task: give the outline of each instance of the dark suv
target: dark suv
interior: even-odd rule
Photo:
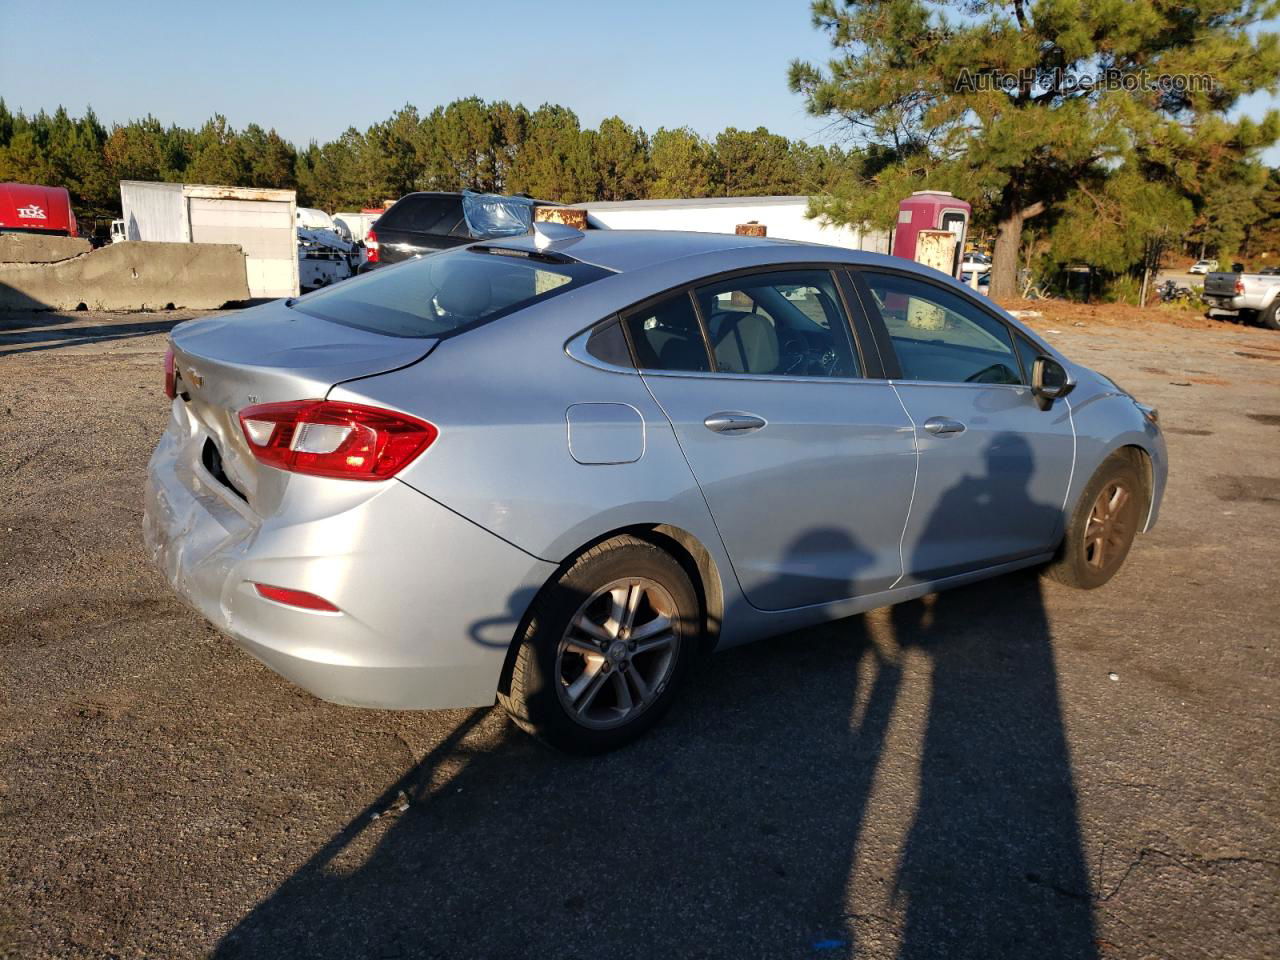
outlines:
[[[368,261],[359,268],[362,273],[385,264],[392,264],[436,251],[469,243],[484,238],[473,234],[468,227],[463,208],[463,194],[456,192],[415,192],[403,196],[379,218],[367,238]]]

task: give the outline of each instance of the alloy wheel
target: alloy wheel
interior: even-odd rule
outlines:
[[[1098,571],[1108,571],[1122,561],[1128,545],[1135,533],[1136,515],[1136,500],[1126,485],[1119,481],[1113,481],[1104,487],[1093,504],[1084,533],[1084,557],[1088,566]]]
[[[598,729],[617,727],[637,717],[658,699],[672,676],[679,650],[680,638],[676,625],[677,609],[670,593],[658,583],[646,578],[624,578],[605,585],[579,607],[559,643],[556,661],[557,688],[561,703],[568,715],[583,726]]]

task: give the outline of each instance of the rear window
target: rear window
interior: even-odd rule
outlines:
[[[463,209],[460,197],[408,196],[399,201],[381,217],[380,228],[441,235],[448,235],[463,219]]]
[[[574,261],[549,261],[518,252],[492,252],[495,248],[460,248],[379,270],[309,295],[292,303],[293,308],[315,317],[382,334],[403,337],[445,337],[560,295],[608,274],[603,268]]]

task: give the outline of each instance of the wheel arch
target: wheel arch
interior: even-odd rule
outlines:
[[[629,535],[652,544],[668,553],[679,563],[691,580],[698,598],[702,620],[702,653],[710,653],[718,642],[725,604],[723,582],[716,560],[696,536],[680,527],[663,523],[626,525],[600,534],[572,551],[546,580],[531,599],[515,628],[510,641],[499,681],[498,691],[509,694],[511,678],[520,639],[524,634],[537,599],[555,584],[580,556],[602,542],[621,535]]]
[[[1119,453],[1128,457],[1134,465],[1142,484],[1144,528],[1150,513],[1155,491],[1154,487],[1155,481],[1154,468],[1151,453],[1140,445],[1130,443],[1119,447],[1114,453]]]
[[[1125,457],[1134,465],[1139,478],[1143,499],[1143,524],[1140,532],[1146,533],[1153,524],[1153,506],[1158,492],[1155,462],[1153,452],[1131,437],[1107,449],[1105,453],[1098,457],[1089,472],[1080,476],[1078,485],[1073,484],[1072,496],[1064,515],[1064,523],[1069,523],[1070,518],[1079,505],[1079,499],[1091,479],[1107,460],[1118,455]]]

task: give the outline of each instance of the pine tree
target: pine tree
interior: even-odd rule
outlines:
[[[653,136],[651,148],[651,161],[654,180],[650,195],[657,198],[706,197],[723,195],[720,169],[712,146],[689,128],[666,129],[661,127]]]
[[[599,186],[598,199],[609,201],[638,199],[645,196],[649,185],[650,171],[647,139],[643,130],[631,127],[619,117],[613,116],[602,121],[596,134],[593,152]]]
[[[752,131],[744,131],[731,127],[719,134],[715,142],[715,151],[720,167],[725,196],[792,195],[800,190],[800,177],[793,146],[787,138],[770,132],[762,126]]]
[[[525,139],[512,164],[510,190],[524,192],[540,199],[564,202],[573,202],[594,198],[596,191],[596,178],[590,151],[592,137],[584,136],[575,112],[557,105],[544,104],[530,115]]]
[[[1121,169],[1198,201],[1219,170],[1237,163],[1256,164],[1256,152],[1280,135],[1280,114],[1228,123],[1222,116],[1241,96],[1280,82],[1280,46],[1275,35],[1246,29],[1280,13],[1278,0],[1202,0],[1180,5],[1148,0],[1101,4],[1077,0],[986,0],[976,5],[966,0],[816,0],[812,7],[815,26],[827,32],[837,55],[824,70],[798,61],[791,65],[790,82],[814,115],[834,117],[880,154],[883,164],[876,174],[836,191],[817,211],[843,223],[857,218],[890,225],[897,200],[918,188],[947,189],[973,202],[977,214],[993,223],[997,232],[992,295],[1013,296],[1022,228],[1032,218],[1054,219],[1087,208],[1097,185]],[[1142,190],[1112,189],[1106,203],[1121,232],[1141,214]],[[1111,87],[1070,82],[1085,77],[1111,77]]]

